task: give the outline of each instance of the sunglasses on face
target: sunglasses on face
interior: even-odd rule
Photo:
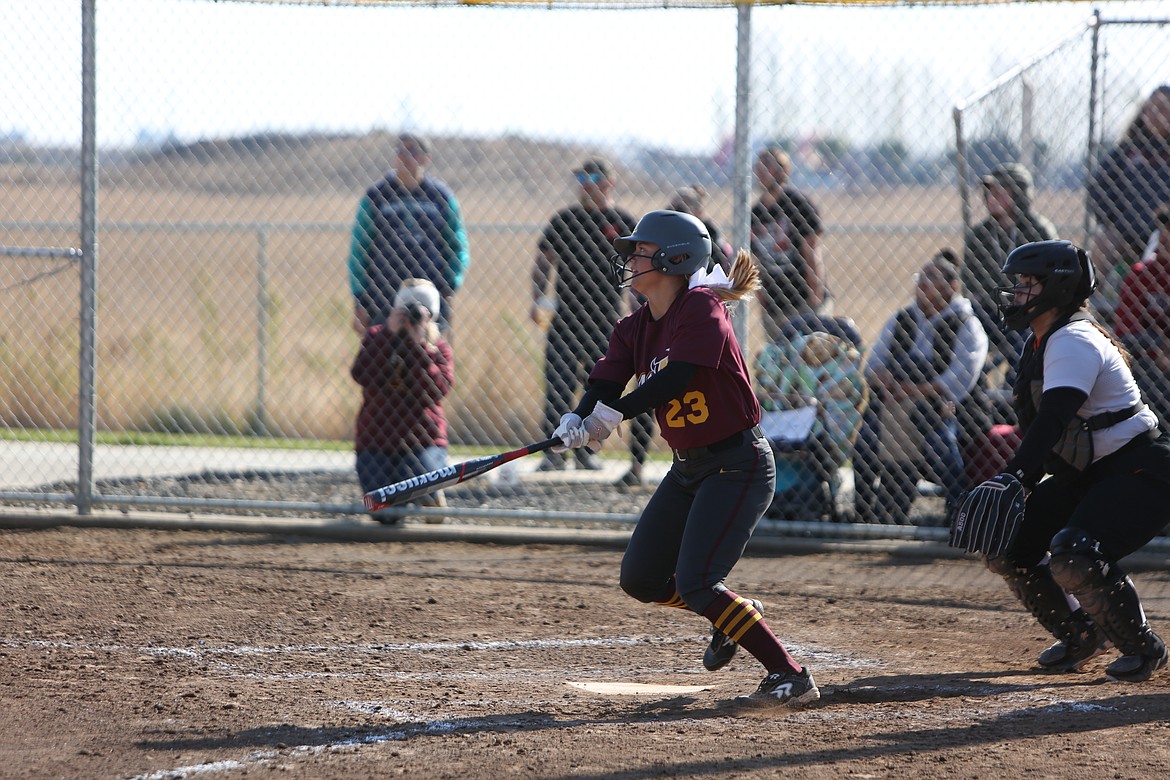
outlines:
[[[576,172],[575,177],[577,182],[582,185],[589,184],[597,185],[606,179],[601,173],[595,172],[590,173],[580,172]]]

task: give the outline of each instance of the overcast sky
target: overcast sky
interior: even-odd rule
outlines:
[[[733,9],[610,11],[560,9],[290,6],[192,0],[98,0],[99,137],[102,144],[129,145],[137,139],[173,135],[183,140],[275,130],[353,133],[410,127],[431,133],[501,134],[653,144],[691,151],[710,150],[731,132],[734,106],[737,12]],[[858,143],[899,133],[927,146],[946,143],[952,104],[1072,30],[1098,7],[1111,18],[1170,17],[1168,2],[1103,2],[948,8],[772,7],[752,10],[757,125],[757,134],[782,131],[845,135]],[[33,142],[75,143],[79,133],[80,3],[76,0],[1,0],[0,5],[0,135],[17,134]],[[1155,58],[1141,58],[1150,72],[1136,76],[1144,90],[1170,71],[1165,45]]]

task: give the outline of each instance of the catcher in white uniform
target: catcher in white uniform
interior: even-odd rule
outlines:
[[[1121,654],[1105,668],[1109,680],[1144,682],[1167,664],[1167,646],[1148,624],[1137,590],[1117,562],[1142,547],[1170,522],[1170,441],[1143,400],[1123,350],[1088,314],[1086,302],[1095,288],[1093,265],[1084,250],[1064,240],[1027,243],[1010,253],[1002,270],[1017,282],[1002,291],[1001,317],[1009,328],[1029,329],[1013,396],[1024,436],[1018,450],[1001,474],[969,492],[952,528],[952,544],[985,553],[988,567],[1003,577],[1015,595],[1058,641],[1037,658],[1040,667],[1053,672],[1078,672],[1093,658],[1114,648]]]

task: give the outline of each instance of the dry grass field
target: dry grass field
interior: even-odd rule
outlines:
[[[158,158],[103,174],[100,198],[97,342],[99,424],[107,430],[135,429],[184,413],[246,429],[262,399],[270,429],[290,436],[349,439],[359,395],[347,372],[358,341],[349,326],[349,298],[345,270],[351,216],[366,182],[389,164],[390,140],[367,137],[361,150],[351,138],[279,150],[204,149],[176,159]],[[454,340],[458,384],[449,406],[456,436],[465,441],[516,441],[534,436],[540,413],[543,336],[528,319],[530,268],[539,231],[551,213],[574,197],[568,172],[586,151],[512,141],[448,144],[436,147],[436,173],[456,187],[469,229],[473,263],[457,302]],[[910,296],[910,275],[937,247],[961,244],[959,200],[953,186],[852,191],[811,191],[826,221],[825,256],[838,313],[854,318],[868,343],[886,318]],[[10,259],[0,266],[0,423],[28,427],[69,427],[76,423],[79,279],[76,269],[37,279],[61,260]],[[0,234],[0,245],[77,246],[78,188],[58,171],[0,170],[0,212],[13,227]],[[619,182],[618,201],[635,214],[663,205],[669,190],[629,172]],[[1079,193],[1041,193],[1039,208],[1060,224],[1079,224]],[[732,210],[728,191],[713,191],[709,214],[721,225],[730,225]],[[758,326],[751,322],[747,350],[752,354],[761,346]]]

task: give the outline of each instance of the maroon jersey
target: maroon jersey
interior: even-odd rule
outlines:
[[[615,382],[623,386],[634,376],[639,385],[673,360],[696,365],[698,369],[686,390],[680,395],[654,410],[664,439],[673,449],[688,449],[706,446],[758,424],[761,409],[750,385],[750,378],[727,311],[718,295],[708,288],[699,287],[680,294],[660,320],[652,320],[648,304],[617,323],[610,338],[607,354],[594,366],[589,379]]]

